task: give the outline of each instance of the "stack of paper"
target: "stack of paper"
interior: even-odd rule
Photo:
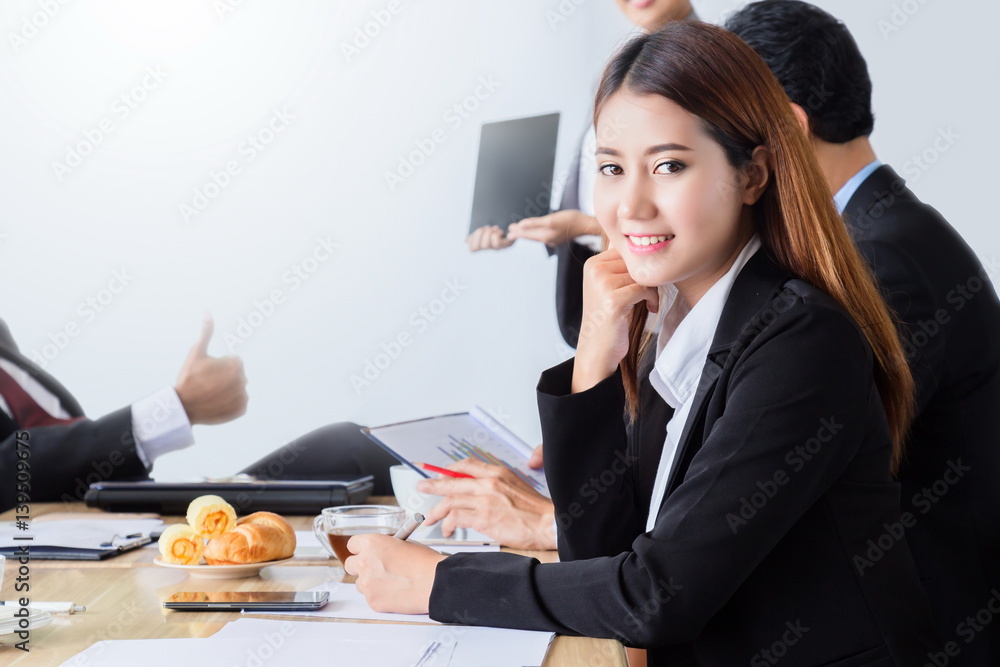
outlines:
[[[202,639],[119,640],[99,642],[64,663],[62,667],[76,667],[99,664],[103,667],[175,667],[179,661],[189,664],[246,665],[250,667],[299,667],[317,662],[334,665],[363,665],[367,667],[413,667],[436,641],[439,648],[427,657],[424,667],[518,667],[541,664],[552,635],[547,633],[462,626],[428,626],[384,624],[326,623],[298,623],[287,621],[241,619],[226,626],[213,637]]]

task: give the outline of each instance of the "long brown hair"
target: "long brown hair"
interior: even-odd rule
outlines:
[[[762,59],[737,37],[719,27],[697,22],[672,22],[657,32],[633,38],[612,59],[605,69],[595,100],[595,123],[604,101],[624,87],[633,94],[662,95],[701,119],[709,135],[723,148],[731,165],[739,171],[749,166],[754,149],[762,145],[770,155],[772,174],[766,189],[753,208],[753,218],[764,247],[783,269],[827,292],[853,317],[873,349],[875,381],[882,399],[894,444],[893,471],[898,466],[913,409],[914,384],[893,320],[876,287],[873,276],[852,243],[808,140],[798,125],[783,90]],[[631,312],[629,351],[621,365],[630,416],[638,412],[638,363],[649,337],[646,331],[648,312],[644,301]]]

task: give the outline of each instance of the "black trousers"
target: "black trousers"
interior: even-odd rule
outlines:
[[[341,422],[319,428],[304,435],[265,456],[239,472],[264,479],[313,480],[345,475],[374,475],[373,496],[389,496],[393,494],[388,468],[401,463],[361,432],[361,426],[350,422]]]

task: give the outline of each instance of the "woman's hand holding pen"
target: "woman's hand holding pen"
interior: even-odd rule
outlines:
[[[591,388],[614,373],[628,350],[629,316],[634,305],[645,301],[651,313],[658,310],[658,294],[655,288],[640,285],[629,275],[625,261],[617,250],[612,248],[589,259],[584,266],[584,284],[583,315],[572,381],[572,393],[578,393]]]
[[[434,581],[436,566],[445,556],[434,550],[415,542],[411,542],[380,534],[363,534],[352,537],[348,543],[348,549],[355,555],[348,558],[344,564],[345,572],[357,576],[356,587],[374,611],[413,614],[428,614],[430,596]]]

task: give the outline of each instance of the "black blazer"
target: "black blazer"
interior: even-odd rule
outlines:
[[[31,502],[61,501],[81,501],[89,483],[111,479],[147,479],[147,471],[136,453],[131,420],[131,408],[127,406],[97,420],[82,419],[71,424],[32,428],[27,430],[30,447],[31,480],[30,484]],[[4,411],[0,410],[0,512],[14,507],[18,489],[16,482],[18,454],[17,435],[24,432]],[[58,398],[64,409],[73,417],[83,417],[83,412],[78,402],[58,381],[21,354],[5,323],[0,319],[0,356],[23,369]]]
[[[645,379],[641,387],[642,409],[638,420],[628,428],[623,421],[624,394],[618,373],[585,392],[570,394],[573,359],[545,372],[538,387],[548,478],[558,518],[561,563],[539,564],[537,560],[506,553],[454,555],[438,564],[429,610],[434,619],[616,638],[629,645],[650,648],[650,665],[767,665],[779,657],[782,665],[921,665],[937,643],[927,604],[904,536],[896,537],[872,567],[863,564],[869,540],[878,540],[899,518],[899,487],[889,476],[890,442],[884,411],[873,380],[871,349],[853,321],[827,295],[779,270],[761,249],[744,267],[734,284],[713,341],[655,527],[644,532],[649,501],[670,410]]]
[[[955,641],[963,650],[949,665],[1000,665],[1000,621],[978,629],[964,620],[991,604],[1000,609],[1000,465],[1000,304],[987,274],[974,253],[936,210],[920,202],[891,167],[881,166],[864,181],[848,203],[843,214],[857,246],[875,272],[887,301],[904,323],[902,338],[917,385],[917,414],[910,437],[907,457],[898,475],[902,485],[902,510],[913,515],[916,523],[906,534],[928,593],[943,639]]]
[[[568,345],[575,348],[577,344],[582,320],[583,308],[583,264],[595,254],[591,248],[572,240],[548,249],[549,254],[557,255],[556,284],[556,309],[558,325],[562,336]],[[581,136],[570,167],[558,210],[576,210],[580,209],[579,188],[580,148],[590,128],[590,122]]]

